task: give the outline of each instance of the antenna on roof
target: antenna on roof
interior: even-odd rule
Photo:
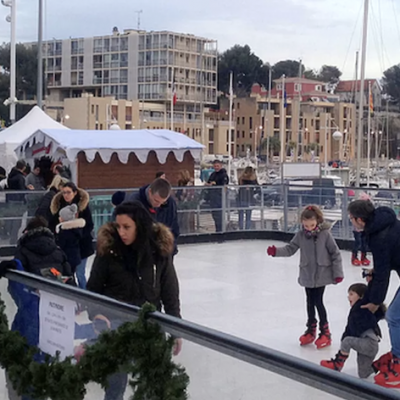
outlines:
[[[141,14],[144,12],[141,10],[137,11],[134,12],[138,15],[137,18],[137,30],[140,30],[141,20]]]

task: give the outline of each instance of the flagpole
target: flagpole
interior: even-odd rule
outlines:
[[[270,118],[271,102],[272,79],[272,68],[270,64],[269,69],[269,76],[268,95],[268,118]],[[265,130],[267,135],[267,151],[266,162],[267,166],[269,165],[270,147],[270,134],[269,125],[270,121],[266,121],[267,123],[267,129]]]
[[[285,149],[286,151],[286,144],[285,123],[285,75],[282,75],[282,95],[281,108],[280,123],[281,121],[280,128],[281,145],[280,156],[280,161],[282,165],[285,162],[286,158]]]
[[[370,179],[370,160],[371,144],[370,140],[371,132],[371,83],[369,80],[369,95],[368,99],[369,99],[368,113],[368,117],[367,138],[367,187],[369,187]]]
[[[174,101],[175,83],[175,69],[173,66],[172,71],[172,75],[171,94],[171,131],[174,131]]]
[[[228,144],[228,176],[230,180],[231,178],[231,156],[232,150],[231,152],[232,132],[232,124],[233,104],[233,73],[231,70],[230,75],[229,98],[229,123]]]

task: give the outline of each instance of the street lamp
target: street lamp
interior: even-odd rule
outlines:
[[[16,105],[17,101],[16,94],[16,30],[15,26],[16,18],[16,0],[1,0],[2,5],[10,8],[10,15],[6,16],[6,21],[10,23],[11,32],[10,41],[10,97],[3,103],[10,106],[10,120],[12,125],[15,121],[16,117]]]

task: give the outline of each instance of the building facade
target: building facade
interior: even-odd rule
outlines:
[[[125,30],[122,34],[115,27],[111,35],[88,38],[76,38],[48,41],[44,43],[45,78],[49,101],[62,101],[66,98],[78,97],[85,93],[90,93],[97,97],[113,96],[117,99],[128,100],[139,100],[157,102],[171,102],[174,85],[178,103],[183,104],[192,112],[198,112],[203,104],[215,104],[217,100],[217,45],[216,41],[185,34],[169,32],[149,32],[134,30]]]

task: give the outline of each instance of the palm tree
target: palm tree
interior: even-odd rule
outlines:
[[[269,156],[271,156],[271,154],[279,153],[281,144],[279,138],[273,136],[268,139],[269,138],[264,138],[261,145],[262,149],[266,149],[268,152]],[[268,141],[269,143],[269,148],[267,148],[268,146]]]

